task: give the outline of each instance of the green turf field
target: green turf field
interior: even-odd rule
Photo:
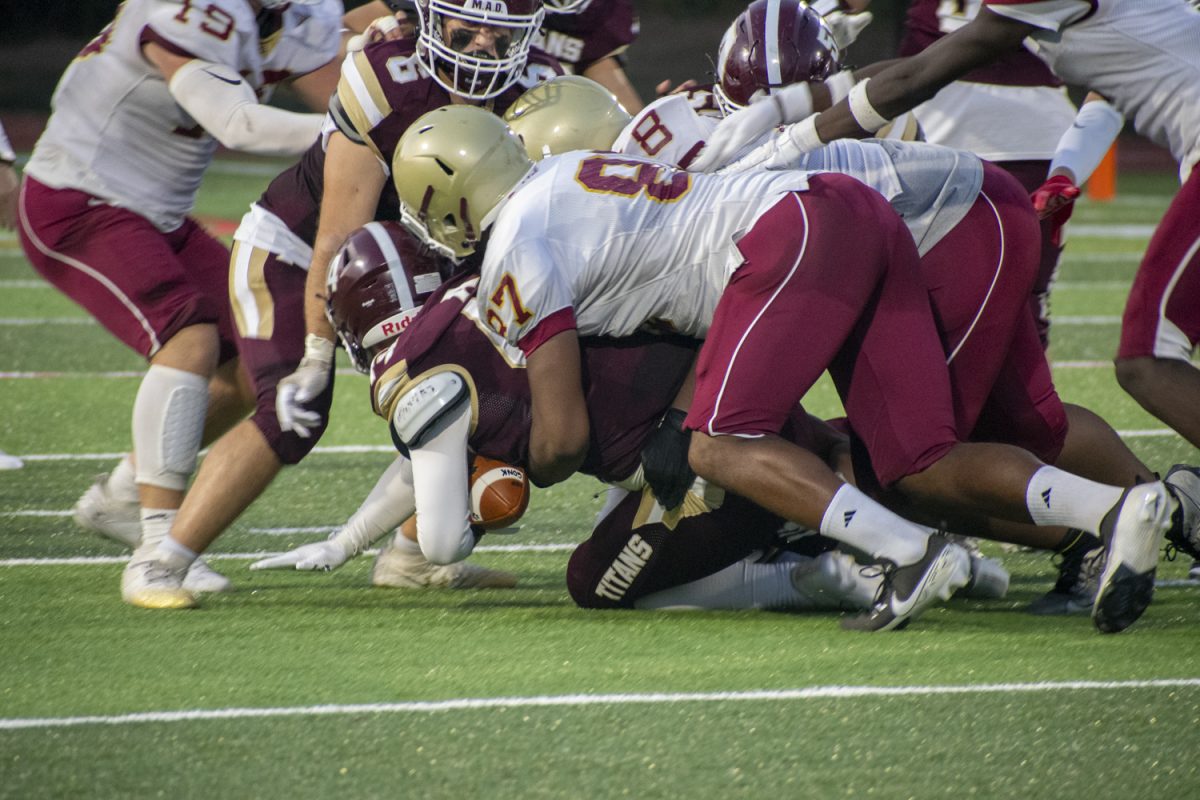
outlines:
[[[355,509],[391,456],[385,428],[370,412],[364,379],[343,371],[330,430],[315,455],[283,477],[215,546],[214,564],[238,585],[194,612],[147,612],[119,601],[120,548],[75,529],[69,511],[79,494],[129,446],[129,415],[142,364],[32,273],[11,234],[0,235],[0,448],[26,458],[24,470],[0,473],[0,797],[776,798],[873,797],[1200,798],[1200,585],[1187,585],[1183,561],[1163,564],[1156,602],[1131,630],[1101,637],[1086,618],[1034,618],[1021,609],[1053,583],[1053,567],[1042,554],[1005,554],[1014,581],[1005,601],[952,601],[899,634],[842,633],[833,614],[587,612],[572,606],[562,581],[569,548],[587,534],[599,487],[581,478],[535,494],[519,535],[483,540],[477,560],[521,575],[517,590],[413,592],[370,588],[366,557],[332,574],[248,572],[248,554],[275,552],[323,537]],[[1200,455],[1120,392],[1110,368],[1125,294],[1151,227],[1164,210],[1174,178],[1127,176],[1113,204],[1081,203],[1053,303],[1057,321],[1051,354],[1061,395],[1101,412],[1155,470]],[[199,212],[234,220],[276,170],[271,164],[238,161],[209,173]],[[832,415],[837,400],[823,385],[809,408]]]

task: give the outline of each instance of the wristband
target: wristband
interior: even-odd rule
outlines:
[[[821,139],[816,130],[816,121],[817,115],[812,115],[798,124],[792,125],[787,129],[789,138],[795,147],[803,154],[821,148],[825,143]]]
[[[873,133],[886,125],[890,120],[878,113],[869,100],[866,93],[866,88],[870,81],[869,78],[854,86],[850,91],[848,97],[851,114],[857,124],[865,131]]]
[[[852,70],[846,69],[838,72],[823,82],[829,91],[831,96],[831,104],[835,104],[846,98],[850,93],[855,84]]]

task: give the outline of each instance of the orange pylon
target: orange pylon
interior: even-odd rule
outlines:
[[[1089,180],[1087,186],[1088,198],[1097,201],[1112,201],[1116,195],[1117,160],[1116,158],[1117,146],[1115,141],[1101,161]]]

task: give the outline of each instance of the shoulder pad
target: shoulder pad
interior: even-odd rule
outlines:
[[[447,371],[432,375],[411,386],[397,401],[391,419],[392,425],[396,438],[408,448],[419,447],[425,437],[435,430],[437,422],[462,407],[464,402],[469,403],[470,393],[462,377],[452,372]]]

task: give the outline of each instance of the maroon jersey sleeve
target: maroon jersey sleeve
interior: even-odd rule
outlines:
[[[608,3],[598,0],[577,14],[547,14],[539,37],[536,41],[537,46],[554,56],[574,73],[579,74],[595,63],[610,56],[620,56],[639,34],[639,21],[630,0],[612,0]]]

